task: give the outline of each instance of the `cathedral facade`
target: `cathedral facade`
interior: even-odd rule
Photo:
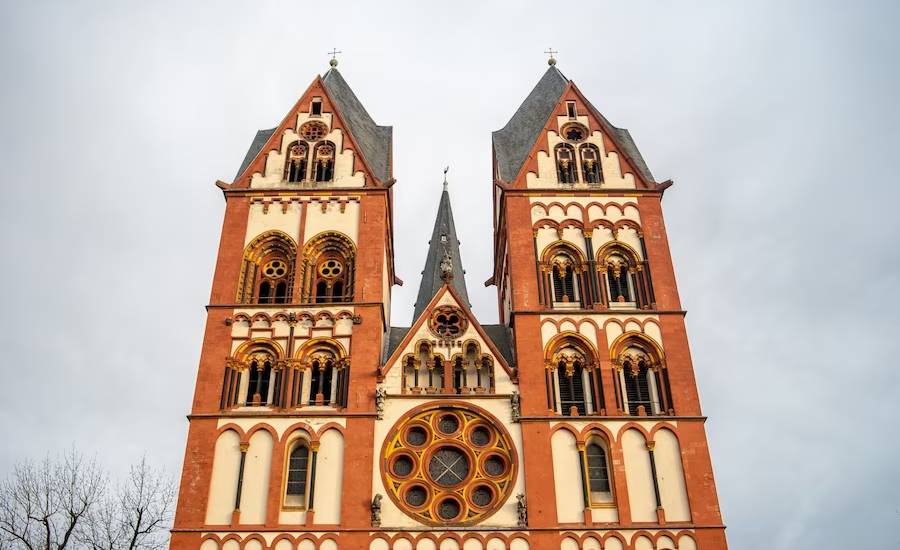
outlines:
[[[488,284],[498,288],[499,325],[480,324],[471,311],[447,185],[441,195],[411,326],[391,326],[391,291],[402,282],[395,273],[392,128],[376,124],[335,66],[315,79],[278,127],[257,133],[233,183],[217,182],[227,202],[197,380],[171,548],[175,550],[725,550],[726,544],[686,334],[661,209],[662,194],[672,182],[656,182],[628,131],[614,127],[550,61],[551,65],[503,129],[493,132],[494,266]]]

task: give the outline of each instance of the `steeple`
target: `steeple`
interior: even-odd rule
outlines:
[[[413,322],[420,317],[424,309],[444,284],[444,279],[450,279],[450,283],[462,299],[469,304],[459,248],[459,241],[457,237],[450,201],[445,179],[444,189],[442,193],[432,235],[415,307]],[[445,275],[442,269],[442,261],[446,269],[449,261],[449,274],[452,278]]]

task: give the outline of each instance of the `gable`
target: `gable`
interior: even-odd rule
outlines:
[[[278,173],[281,167],[266,167],[269,158],[283,162],[286,144],[285,138],[291,139],[299,130],[299,126],[311,119],[310,106],[314,98],[320,98],[322,115],[317,119],[327,123],[331,132],[329,136],[338,135],[339,147],[337,158],[349,163],[348,173],[360,174],[365,186],[375,186],[390,180],[390,144],[392,133],[391,127],[376,126],[344,80],[338,76],[330,76],[328,85],[321,76],[315,79],[276,128],[257,132],[231,188],[241,189],[250,187],[254,176],[261,177]],[[340,94],[338,99],[332,96],[331,89]],[[358,141],[354,131],[359,131],[362,141]],[[370,162],[370,158],[375,159],[376,170]],[[345,117],[344,107],[352,120]],[[325,76],[338,73],[335,69]]]

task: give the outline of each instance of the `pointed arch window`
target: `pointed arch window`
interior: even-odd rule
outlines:
[[[592,184],[602,184],[602,174],[599,150],[594,144],[585,144],[580,147],[581,160],[584,177],[584,182]]]
[[[327,142],[321,142],[315,146],[315,153],[314,178],[314,182],[329,182],[333,180],[333,176],[335,155],[335,147],[333,143]]]
[[[595,506],[614,503],[608,456],[608,446],[602,438],[594,436],[589,438],[585,448],[585,484],[588,490],[590,505]]]
[[[288,155],[286,160],[284,178],[288,183],[297,183],[306,181],[308,164],[309,150],[307,145],[298,141],[293,143],[288,149]]]
[[[291,450],[288,459],[284,504],[286,508],[305,508],[309,474],[310,450],[307,443],[302,440],[298,440]]]
[[[248,374],[248,383],[245,404],[248,406],[258,406],[270,404],[269,388],[273,370],[273,359],[266,357],[256,357],[251,360],[247,370]]]
[[[562,184],[569,184],[578,183],[575,155],[575,150],[571,145],[565,144],[556,145],[555,152],[558,176],[558,182]]]

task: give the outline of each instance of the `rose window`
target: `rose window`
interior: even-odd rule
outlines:
[[[579,123],[568,123],[561,128],[561,134],[566,140],[574,142],[579,142],[584,140],[588,134],[588,129],[583,125]]]
[[[299,133],[306,141],[316,141],[325,137],[328,133],[328,128],[324,123],[317,121],[312,121],[301,126]]]
[[[406,514],[429,525],[445,525],[449,523],[461,525],[478,523],[498,510],[512,493],[517,471],[515,453],[509,435],[495,418],[471,406],[443,406],[431,405],[416,409],[395,425],[383,448],[383,479],[391,499]]]
[[[431,319],[429,323],[429,327],[432,333],[441,338],[452,339],[461,336],[465,331],[468,326],[468,322],[462,313],[458,308],[449,305],[436,308],[432,313]]]

